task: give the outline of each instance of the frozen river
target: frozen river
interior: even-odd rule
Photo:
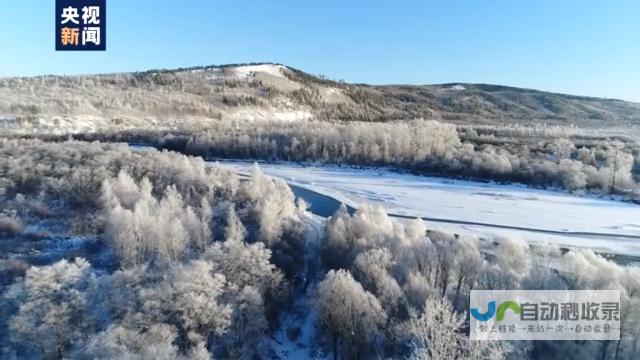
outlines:
[[[516,185],[504,185],[409,175],[386,170],[328,166],[305,166],[288,163],[260,163],[263,173],[286,180],[298,195],[311,202],[313,212],[322,216],[329,216],[341,201],[355,209],[364,202],[379,204],[391,215],[403,217],[421,217],[428,223],[430,228],[485,237],[518,236],[531,243],[553,242],[563,246],[576,246],[592,248],[597,251],[623,255],[640,256],[640,206],[634,204],[552,191],[533,189]],[[219,164],[232,168],[241,173],[248,173],[253,163],[247,162],[224,161]]]

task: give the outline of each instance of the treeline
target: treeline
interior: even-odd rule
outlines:
[[[502,182],[515,182],[543,188],[560,188],[572,191],[584,190],[602,194],[616,195],[627,199],[640,200],[640,145],[628,139],[581,134],[564,137],[570,130],[556,129],[547,130],[518,128],[481,128],[463,127],[459,129],[452,125],[433,121],[416,120],[403,122],[375,123],[351,122],[342,123],[326,122],[222,122],[214,124],[206,130],[195,132],[185,131],[174,133],[168,132],[138,131],[77,135],[79,139],[90,140],[140,142],[207,158],[231,158],[320,162],[330,164],[342,164],[376,166],[389,166],[423,174]]]
[[[340,357],[442,359],[632,359],[640,356],[640,315],[640,268],[619,266],[588,250],[574,249],[562,254],[559,248],[548,244],[531,248],[521,240],[507,238],[499,240],[496,248],[475,238],[428,230],[420,219],[403,224],[388,217],[381,207],[362,206],[351,216],[344,206],[326,222],[322,253],[323,262],[328,271],[324,280],[318,284],[314,298],[318,318],[324,329],[324,339]],[[468,335],[468,302],[471,289],[522,289],[526,290],[603,289],[621,289],[621,338],[619,342],[601,341],[522,341],[516,342],[470,341]],[[560,264],[561,272],[553,267],[553,263]]]

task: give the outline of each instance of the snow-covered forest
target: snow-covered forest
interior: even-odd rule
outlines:
[[[74,357],[206,358],[217,350],[233,358],[257,351],[261,341],[275,325],[279,313],[291,298],[292,288],[299,285],[304,241],[304,209],[296,206],[292,193],[284,183],[266,178],[257,171],[249,180],[242,182],[233,174],[214,167],[205,167],[203,160],[170,153],[133,152],[123,145],[105,145],[74,142],[61,144],[3,140],[0,147],[2,154],[2,228],[3,255],[2,350],[4,356],[45,358]],[[76,248],[65,248],[71,241],[81,242]]]
[[[389,218],[381,207],[363,205],[352,215],[343,207],[327,220],[311,215],[283,181],[265,176],[256,166],[247,178],[198,158],[163,150],[133,149],[126,145],[76,141],[47,142],[35,139],[1,139],[0,144],[0,276],[1,282],[0,352],[3,358],[123,358],[138,359],[287,358],[281,349],[290,343],[308,358],[521,359],[545,358],[630,359],[640,357],[640,268],[621,265],[585,249],[560,249],[552,245],[530,246],[516,238],[485,239],[428,229],[421,220],[403,222]],[[500,155],[513,165],[524,146],[511,153],[509,145],[477,151],[464,144],[472,138],[492,139],[489,135],[434,122],[417,122],[400,124],[367,124],[367,132],[358,125],[340,125],[332,132],[319,123],[287,128],[268,123],[235,137],[215,130],[185,141],[187,152],[221,156],[259,156],[297,160],[332,160],[345,162],[415,166],[433,161],[454,163],[469,155],[469,164],[485,155],[490,164],[479,162],[477,173],[493,168]],[[470,289],[621,289],[622,304],[621,341],[537,341],[497,342],[468,340],[468,296]],[[621,141],[616,148],[588,138],[589,146],[563,141],[535,146],[528,164],[546,165],[557,177],[564,163],[571,164],[569,174],[584,181],[577,187],[610,192],[637,191],[632,144]],[[558,177],[538,185],[564,186]],[[161,140],[179,144],[174,135]],[[295,138],[297,151],[287,148]]]

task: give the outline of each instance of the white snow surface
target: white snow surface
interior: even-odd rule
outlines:
[[[278,77],[285,78],[282,72],[283,66],[280,65],[263,64],[259,65],[252,65],[238,66],[233,68],[233,71],[241,78],[245,78],[249,76],[253,73],[265,73],[274,76]]]
[[[305,166],[288,163],[259,163],[263,173],[284,179],[290,184],[305,188],[334,198],[356,208],[363,203],[380,204],[388,213],[403,215],[455,220],[565,232],[581,232],[630,235],[640,235],[640,206],[635,204],[586,196],[576,196],[569,193],[534,189],[518,185],[506,185],[409,175],[382,169],[362,169],[332,166]],[[486,237],[518,236],[529,242],[554,242],[564,246],[580,246],[611,253],[640,256],[640,240],[607,236],[550,234],[473,225],[445,224],[437,222],[427,222],[434,228]],[[226,161],[220,164],[232,167],[241,172],[247,172],[253,163]]]

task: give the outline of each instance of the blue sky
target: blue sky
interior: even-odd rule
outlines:
[[[400,1],[322,0],[224,1],[204,0],[108,0],[107,52],[54,52],[54,0],[2,0],[0,4],[0,76],[115,72],[214,64],[262,61],[278,62],[335,79],[381,84],[396,83],[426,84],[449,82],[475,82],[501,84],[576,94],[620,98],[640,102],[640,1],[558,0],[511,1],[507,0],[414,0]]]

